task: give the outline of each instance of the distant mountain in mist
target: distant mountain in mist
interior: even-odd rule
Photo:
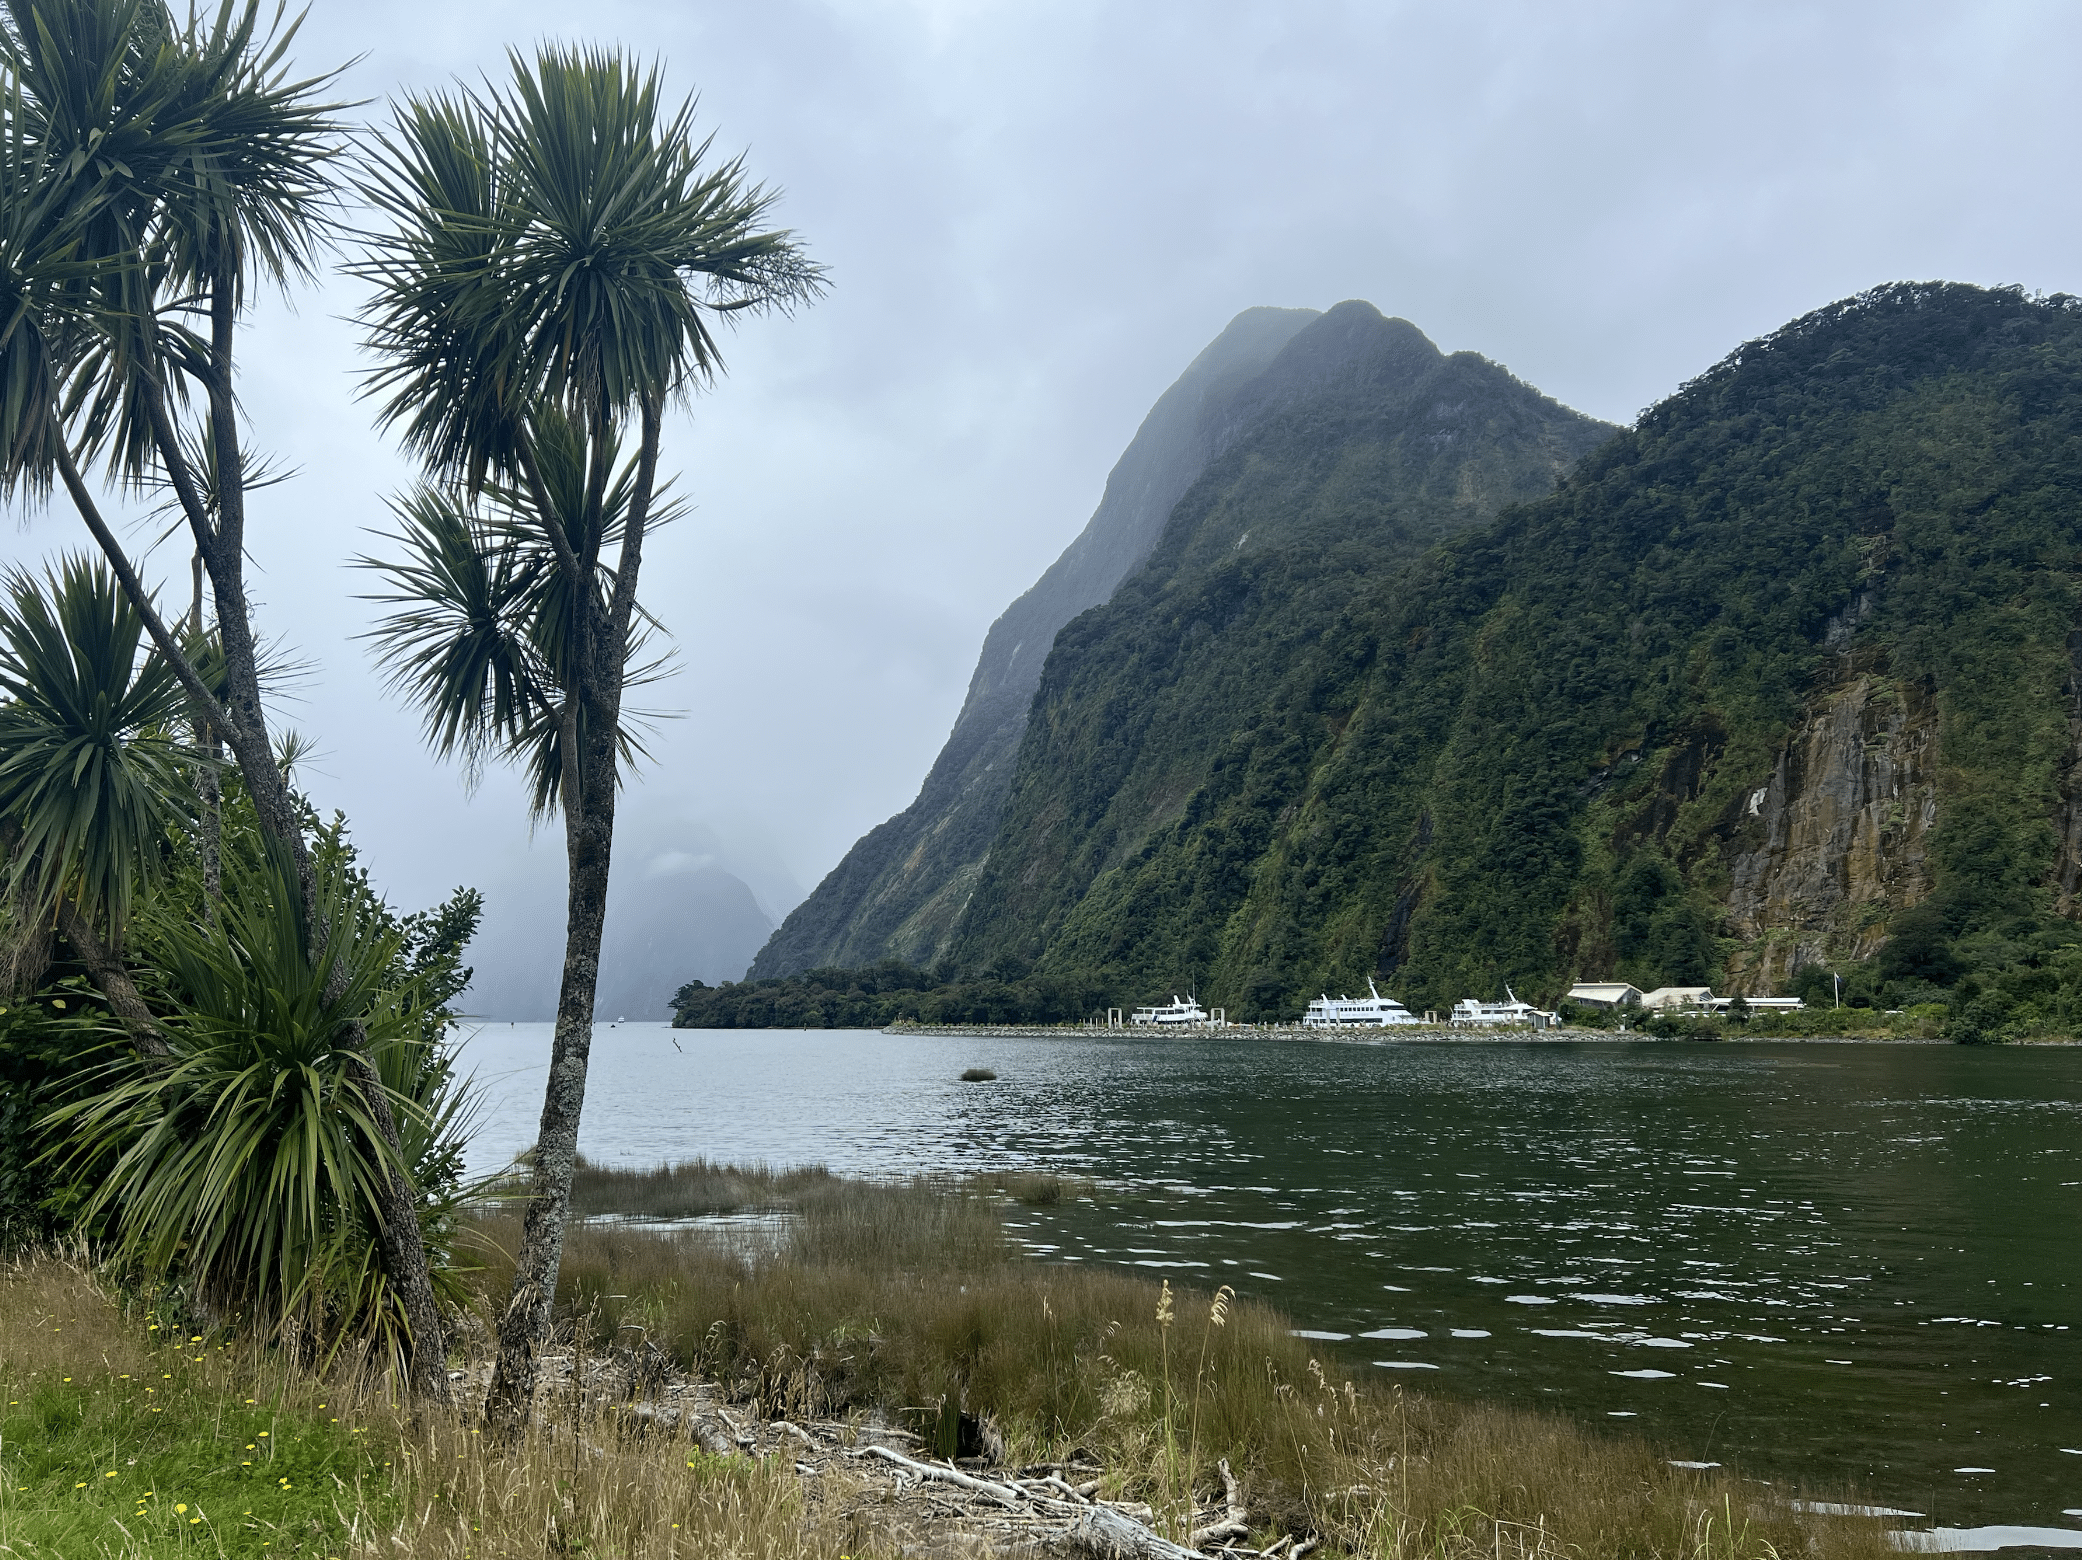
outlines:
[[[600,1020],[669,1018],[671,994],[688,979],[736,980],[775,927],[747,883],[708,857],[681,851],[618,852],[610,892],[595,1009]],[[543,882],[527,893],[492,896],[493,915],[467,957],[476,974],[461,1002],[466,1011],[488,1019],[527,1021],[553,1018],[562,965],[565,903],[561,885]]]

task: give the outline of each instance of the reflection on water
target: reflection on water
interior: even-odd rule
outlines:
[[[1106,1261],[1271,1298],[1347,1370],[1422,1373],[1426,1389],[1546,1407],[1648,1434],[1678,1460],[1741,1462],[1748,1473],[1840,1483],[1943,1522],[2075,1523],[2082,1468],[2082,1049],[1797,1045],[1315,1043],[1253,1039],[975,1039],[850,1032],[708,1032],[626,1024],[597,1030],[584,1150],[604,1162],[641,1163],[697,1155],[876,1174],[1030,1166],[1094,1177],[1109,1190],[1100,1202],[1018,1211],[1018,1232],[1037,1253],[1062,1261]],[[488,1026],[465,1049],[491,1090],[475,1167],[493,1168],[532,1138],[549,1026]],[[956,1081],[973,1064],[1000,1074],[986,1087]]]

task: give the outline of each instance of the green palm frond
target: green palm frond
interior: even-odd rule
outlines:
[[[194,753],[170,734],[183,711],[182,692],[170,668],[156,654],[142,653],[143,620],[103,565],[71,556],[42,581],[16,570],[0,587],[0,811],[20,832],[6,869],[8,879],[34,904],[48,908],[62,893],[111,928],[117,944],[137,886],[158,874],[168,834],[191,818]]]
[[[287,849],[271,842],[257,867],[230,861],[222,912],[214,924],[168,914],[153,920],[149,940],[163,956],[162,985],[176,996],[164,1023],[173,1055],[153,1071],[112,1050],[90,1095],[55,1112],[50,1124],[67,1129],[66,1167],[110,1166],[88,1199],[82,1219],[107,1231],[115,1256],[148,1272],[189,1283],[215,1304],[276,1328],[292,1323],[323,1342],[375,1335],[396,1357],[404,1353],[403,1321],[380,1262],[381,1187],[395,1166],[355,1079],[364,1053],[372,1058],[398,1123],[406,1169],[417,1173],[434,1157],[451,1157],[469,1106],[426,1038],[414,981],[388,985],[402,942],[350,865],[338,857],[321,870],[318,903],[328,932],[321,943],[305,920],[298,878]],[[366,1054],[350,1045],[348,1025],[358,1021],[367,1037]],[[427,1207],[422,1219],[444,1218],[449,1209]]]
[[[384,575],[391,588],[368,599],[398,606],[369,633],[390,686],[423,711],[429,743],[441,754],[458,756],[474,768],[491,752],[504,749],[556,695],[555,669],[543,661],[528,630],[530,604],[539,597],[547,557],[522,545],[511,529],[480,518],[450,493],[424,484],[391,505],[400,529],[383,535],[404,549],[403,561],[388,562],[363,555],[357,562]]]
[[[381,534],[404,551],[395,562],[364,555],[356,562],[383,575],[389,588],[367,598],[396,608],[367,633],[391,688],[422,711],[428,742],[438,754],[459,758],[474,779],[486,760],[499,756],[518,764],[526,775],[534,814],[552,816],[560,804],[564,772],[565,710],[575,707],[579,601],[529,497],[495,481],[473,503],[460,488],[422,485],[391,505],[400,528]],[[611,429],[601,435],[602,456],[611,473],[597,511],[587,505],[588,441],[578,424],[553,404],[538,407],[528,419],[544,489],[578,555],[596,557],[620,545],[634,484],[633,461],[624,461]],[[646,617],[634,622],[623,657],[625,687],[641,686],[667,674],[670,656],[648,654],[657,625]],[[649,757],[638,728],[655,717],[625,708],[617,736],[618,752],[630,763]],[[592,577],[594,621],[602,621],[614,576],[602,563]],[[677,517],[670,502],[654,507],[653,527]]]
[[[24,483],[35,497],[49,490],[62,431],[56,413],[70,341],[85,334],[85,287],[97,269],[85,252],[83,228],[98,202],[98,181],[65,176],[62,163],[34,131],[22,80],[0,60],[0,495],[10,495]]]
[[[531,60],[513,54],[510,86],[406,98],[363,173],[362,191],[392,228],[366,237],[364,258],[352,269],[375,287],[360,317],[379,361],[366,384],[382,400],[381,415],[434,472],[476,489],[490,472],[508,478],[524,420],[546,400],[564,403],[592,430],[650,396],[673,393],[714,376],[722,364],[709,316],[792,306],[821,292],[824,278],[790,232],[762,227],[777,196],[748,181],[740,160],[709,166],[710,139],[693,139],[694,99],[668,110],[658,75],[609,50],[545,47]]]
[[[329,228],[334,195],[329,166],[343,148],[342,104],[319,101],[333,77],[293,78],[284,62],[300,18],[266,20],[258,0],[228,1],[179,23],[162,0],[0,0],[0,68],[18,109],[10,127],[37,154],[41,185],[74,234],[74,259],[86,264],[59,299],[72,313],[43,332],[54,347],[61,400],[85,450],[105,455],[113,469],[135,481],[151,477],[153,441],[144,408],[148,381],[177,401],[190,380],[208,383],[206,344],[184,318],[204,311],[207,291],[224,287],[238,306],[255,284],[311,274]]]
[[[380,421],[400,428],[404,443],[437,472],[461,477],[474,492],[492,471],[512,473],[521,415],[530,397],[517,372],[515,325],[502,300],[501,226],[495,215],[502,199],[503,177],[489,115],[468,91],[410,97],[395,110],[393,129],[377,135],[360,184],[367,201],[393,225],[389,233],[368,239],[362,261],[350,269],[375,285],[375,297],[360,316],[378,365],[367,377],[368,390],[382,398]]]

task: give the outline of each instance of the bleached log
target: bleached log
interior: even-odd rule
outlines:
[[[1148,1528],[1103,1505],[1096,1505],[1080,1512],[1063,1539],[1073,1549],[1096,1560],[1204,1560],[1197,1552],[1163,1538]]]
[[[1012,1487],[976,1478],[952,1468],[916,1461],[882,1445],[864,1447],[858,1455],[878,1457],[918,1477],[949,1484],[994,1498],[1006,1504],[1014,1504],[1026,1497],[1024,1492]]]

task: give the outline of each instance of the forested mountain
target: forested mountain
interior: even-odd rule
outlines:
[[[1475,357],[1441,359],[1400,381],[1392,414],[1352,380],[1338,396],[1281,402],[1214,461],[1180,503],[1143,569],[1059,634],[1037,690],[1004,815],[954,942],[955,967],[1008,980],[1078,979],[1133,1002],[1189,989],[1240,1016],[1292,1015],[1309,995],[1377,978],[1419,1010],[1503,985],[1551,1000],[1572,976],[1769,989],[1827,961],[1888,983],[1896,1001],[2000,984],[2004,1001],[2057,1001],[2082,981],[2074,924],[2082,854],[2082,303],[1948,284],[1897,284],[1825,308],[1733,353],[1582,460],[1554,491],[1469,532],[1464,517],[1545,483],[1592,432]],[[1421,358],[1413,328],[1367,319],[1365,329]],[[1353,316],[1343,305],[1295,341]]]
[[[1444,355],[1407,321],[1385,319],[1369,304],[1348,301],[1327,312],[1261,308],[1241,313],[1158,401],[1110,476],[1102,501],[1082,535],[992,627],[952,734],[911,807],[866,835],[763,947],[750,972],[756,978],[894,957],[929,964],[947,954],[997,834],[1044,659],[1064,624],[1107,599],[1139,565],[1167,579],[1310,556],[1307,612],[1321,612],[1376,571],[1407,560],[1439,537],[1482,523],[1509,502],[1546,492],[1571,460],[1612,430],[1554,403],[1473,354]],[[1174,543],[1180,499],[1201,504],[1211,540],[1182,552]],[[1198,783],[1203,756],[1187,750],[1151,781],[1159,790]],[[1292,488],[1283,510],[1254,519],[1275,491]],[[1149,785],[1137,782],[1121,805],[1147,807]],[[1140,662],[1129,675],[1168,675]]]
[[[1073,617],[1108,598],[1119,581],[1150,554],[1175,503],[1231,431],[1237,393],[1256,379],[1318,311],[1259,307],[1240,313],[1156,402],[1107,480],[1100,503],[1082,532],[1036,583],[1011,604],[989,630],[951,734],[910,807],[865,835],[762,947],[749,973],[766,978],[822,965],[857,965],[892,955],[925,962],[943,954],[996,828],[1042,664],[1058,630]]]

